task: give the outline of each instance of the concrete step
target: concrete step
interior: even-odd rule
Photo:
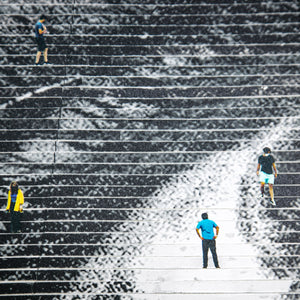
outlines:
[[[16,87],[10,88],[0,88],[0,93],[2,93],[3,97],[15,97],[16,100],[27,98],[34,94],[40,94],[44,97],[50,96],[53,97],[70,97],[74,96],[81,97],[93,97],[104,98],[107,93],[109,94],[111,98],[127,98],[168,98],[172,95],[179,98],[186,97],[205,97],[205,95],[210,95],[210,97],[217,97],[221,94],[225,97],[236,97],[241,94],[247,97],[261,93],[262,96],[272,96],[277,92],[277,96],[292,95],[299,93],[299,86],[282,84],[269,86],[263,89],[263,92],[258,92],[262,90],[260,85],[248,86],[249,85],[239,86],[192,87],[187,87],[183,88],[175,86],[171,87],[159,87],[155,88],[146,86],[142,87],[132,87],[120,86],[115,87],[107,86],[76,86],[74,82],[74,86],[65,86],[64,81],[59,84],[40,88],[25,87],[21,88]],[[266,115],[267,118],[270,115]]]
[[[218,24],[223,25],[235,25],[239,24],[244,25],[248,23],[251,24],[270,24],[298,23],[299,15],[298,17],[297,11],[292,11],[268,13],[263,13],[259,14],[255,13],[235,14],[228,14],[221,11],[217,14],[202,14],[197,11],[197,13],[176,15],[158,15],[150,13],[146,14],[107,14],[105,15],[100,13],[92,18],[90,15],[76,14],[72,12],[68,13],[60,12],[48,14],[49,20],[47,25],[63,24],[86,25],[95,25],[99,26],[99,24],[109,25],[113,24],[122,25],[179,25],[181,26],[185,24],[190,25],[214,25]],[[1,16],[1,24],[5,25],[10,24],[25,24],[32,27],[32,29],[37,20],[37,16],[36,12],[32,12],[31,14],[19,11],[19,6],[16,6],[10,13],[8,12]],[[233,6],[227,2],[227,8]],[[215,3],[216,7],[219,7],[220,3]],[[55,5],[57,10],[62,9],[56,5]],[[6,7],[11,6],[9,2]],[[37,5],[35,2],[34,6],[36,9]],[[251,3],[247,3],[246,6],[251,5]],[[44,6],[40,9],[44,10]],[[196,3],[199,7],[199,3]]]
[[[231,24],[230,26],[221,24],[183,24],[179,27],[173,24],[168,25],[160,24],[156,26],[149,24],[140,24],[138,25],[124,24],[120,26],[112,24],[84,24],[86,25],[78,24],[56,24],[52,22],[47,27],[48,32],[56,35],[69,33],[79,35],[106,35],[110,36],[119,35],[145,35],[145,31],[147,31],[147,35],[175,35],[179,34],[184,35],[197,35],[200,33],[203,35],[210,35],[221,31],[225,34],[261,34],[261,32],[270,33],[292,33],[297,31],[298,23],[283,23],[285,22],[264,24],[265,23],[247,24]],[[26,24],[10,25],[4,24],[0,29],[0,36],[3,35],[10,34],[13,32],[19,35],[32,35],[34,31],[34,20],[31,24]],[[102,16],[98,15],[100,19]]]
[[[100,165],[110,164],[138,165],[145,165],[155,164],[159,165],[178,164],[184,166],[196,165],[210,153],[203,151],[196,152],[192,151],[183,151],[175,153],[163,153],[157,152],[150,153],[145,157],[144,153],[135,151],[130,153],[112,152],[103,152],[89,153],[84,151],[75,153],[71,149],[68,151],[64,151],[53,153],[51,150],[43,152],[39,151],[24,152],[20,153],[17,162],[15,157],[12,157],[10,152],[4,152],[0,153],[0,158],[8,164],[14,165],[23,164],[30,168],[32,164],[60,164],[65,163],[66,165],[71,164],[95,164]],[[104,181],[111,183],[119,183],[123,182],[135,184],[148,184],[156,179],[151,178],[151,174],[147,174],[147,180],[140,174],[131,175],[135,178],[130,178],[130,174],[111,174],[104,177],[102,174],[94,174],[94,177],[88,177],[93,183],[104,184]],[[51,174],[51,178],[47,178],[47,182],[42,178],[34,178],[34,173],[31,178],[26,175],[26,186],[35,184],[33,180],[43,182],[47,185],[62,185],[65,183],[69,185],[75,184],[76,180],[82,184],[86,182],[86,175],[80,176],[80,174],[73,175],[69,174],[65,180],[61,175]],[[285,168],[294,163],[299,159],[299,154],[292,151],[286,151],[286,153],[276,153],[276,158],[280,166]],[[293,170],[285,170],[285,172],[281,169],[280,175],[276,180],[276,185],[291,184],[298,184],[297,178],[299,174],[291,172]],[[164,178],[158,177],[157,178],[169,180],[175,174],[164,174]],[[2,182],[8,186],[10,182]],[[57,178],[61,176],[57,181],[53,178]],[[155,176],[159,176],[159,174],[152,174]],[[256,180],[252,177],[251,181]],[[75,179],[71,177],[77,176]],[[294,157],[291,159],[291,154]]]
[[[72,3],[61,5],[49,5],[50,14],[60,14],[89,15],[93,14],[100,15],[139,15],[143,14],[160,15],[170,15],[174,16],[183,14],[184,15],[208,15],[223,14],[225,11],[227,15],[236,14],[251,14],[260,12],[266,14],[271,13],[298,12],[297,7],[291,3],[287,2],[286,5],[274,5],[270,6],[264,3],[241,3],[233,5],[229,2],[217,5],[212,3],[194,4],[196,3],[182,4],[169,4],[164,3],[156,4],[154,8],[152,3],[147,3],[143,4],[139,3],[129,4],[123,4],[109,3],[104,6],[95,3],[88,5],[79,3],[75,5]],[[37,8],[41,7],[42,10],[44,5],[32,4],[30,3],[26,5],[18,6],[2,5],[2,9],[8,14],[14,14],[18,13],[29,14],[34,14]]]
[[[4,112],[0,111],[1,116],[0,125],[7,129],[6,133],[7,139],[11,130],[20,131],[26,129],[32,132],[36,128],[52,131],[53,130],[86,130],[90,129],[107,131],[108,130],[132,131],[137,130],[159,130],[198,131],[205,130],[209,131],[232,130],[242,130],[267,128],[278,124],[282,118],[283,109],[276,111],[279,115],[267,117],[263,116],[259,118],[250,117],[222,118],[215,117],[209,118],[166,118],[163,116],[155,118],[143,117],[138,116],[138,110],[135,117],[134,115],[129,118],[116,118],[115,114],[110,117],[104,116],[101,118],[93,118],[92,112],[88,118],[68,116],[70,117],[59,118],[58,112],[59,108],[54,104],[53,114],[46,115],[46,118],[36,117],[31,117],[31,113],[34,113],[33,109],[27,109],[28,114],[26,118],[21,117],[21,110],[18,117],[13,118],[13,114],[8,110]],[[182,100],[182,105],[188,101],[193,101],[192,100]],[[82,106],[81,113],[85,112],[86,108]],[[47,109],[44,107],[43,114],[47,113]],[[15,108],[11,112],[18,112]],[[293,106],[293,97],[290,103]],[[246,107],[240,111],[246,111]],[[295,124],[297,124],[297,120],[295,117]],[[156,107],[161,108],[157,103]],[[81,109],[78,108],[78,115]],[[237,106],[235,110],[240,110]],[[150,98],[148,103],[151,104]],[[223,106],[221,104],[220,111]],[[174,110],[178,110],[175,106]],[[90,104],[93,105],[93,100]],[[277,152],[281,151],[278,148]],[[43,108],[39,108],[38,111]],[[117,111],[117,109],[111,111]]]
[[[20,247],[20,234],[15,234],[14,244],[1,245],[2,256],[4,257],[41,256],[45,258],[48,256],[55,257],[88,257],[91,259],[99,259],[102,257],[113,260],[118,260],[122,257],[126,260],[132,261],[134,259],[140,261],[147,257],[154,258],[163,257],[176,260],[180,258],[198,257],[199,261],[202,261],[201,247],[201,241],[194,244],[188,244],[184,243],[178,244],[170,243],[150,244],[143,244],[143,253],[136,253],[133,259],[131,254],[138,249],[138,245],[128,245],[125,250],[122,245],[110,243],[106,244],[101,244],[99,240],[97,243],[72,243],[67,244],[51,243],[49,239],[45,239],[45,243],[38,243],[34,244],[26,243],[22,243],[22,247]],[[218,241],[217,248],[220,258],[225,256],[228,261],[242,257],[258,257],[260,260],[267,257],[275,259],[278,255],[285,256],[297,256],[300,247],[298,243],[274,243],[273,247],[269,249],[265,252],[267,245],[260,242],[248,244],[248,247],[252,247],[251,251],[246,247],[245,242],[233,242],[225,239],[223,243]],[[122,228],[122,224],[117,222],[108,223],[107,228],[117,231],[110,233],[117,235],[118,233],[124,235],[124,233],[116,230]],[[273,268],[279,272],[284,269],[288,272],[290,271],[296,274],[300,272],[299,267],[293,268],[289,266],[282,265],[277,268]],[[39,238],[48,237],[52,234],[35,233]],[[210,254],[209,255],[210,268],[214,268]],[[244,270],[251,270],[251,266]],[[285,277],[283,271],[280,276]],[[7,270],[8,273],[14,270]],[[61,270],[65,267],[61,265]],[[4,276],[3,271],[1,275]]]
[[[59,221],[50,219],[44,220],[35,220],[27,218],[27,222],[22,219],[22,230],[23,234],[27,234],[54,233],[76,233],[81,234],[88,233],[111,232],[124,225],[127,221],[112,221],[90,220],[67,220]],[[299,232],[300,230],[297,220],[281,220],[276,222],[273,227],[274,233],[278,234],[285,233],[292,228],[294,232]],[[4,239],[5,234],[10,231],[10,222],[7,217],[3,217],[2,225],[0,231],[1,235]],[[248,233],[256,224],[256,222],[246,221],[237,221],[237,226],[248,228]],[[138,203],[132,201],[130,209],[134,212],[135,206],[137,210],[140,209],[141,201]],[[150,229],[149,232],[144,232],[139,235],[143,236],[151,235]],[[230,221],[223,221],[222,225],[226,226]],[[126,209],[126,205],[120,206],[120,210]],[[83,200],[78,200],[78,204],[82,205]],[[125,231],[119,231],[123,234],[129,234]],[[117,207],[111,207],[111,209],[117,210]],[[61,204],[58,209],[62,208]],[[245,228],[243,232],[247,232]],[[34,216],[32,213],[30,217]],[[44,203],[46,202],[42,201],[40,202]],[[67,200],[65,205],[67,206]],[[41,214],[38,215],[43,217]]]
[[[44,256],[28,257],[25,261],[23,257],[15,258],[12,257],[0,259],[0,269],[15,269],[15,267],[26,269],[36,268],[43,269],[59,269],[62,267],[68,269],[77,269],[89,264],[93,261],[98,265],[100,270],[114,270],[118,269],[131,270],[138,270],[139,275],[144,273],[145,281],[159,281],[164,282],[176,280],[190,281],[195,280],[214,280],[212,272],[206,272],[202,270],[202,258],[200,255],[197,257],[171,258],[165,257],[161,258],[157,257],[146,258],[142,257],[132,261],[128,257],[128,261],[123,257],[102,257],[96,256],[92,257],[86,256],[76,257]],[[259,276],[255,276],[253,270],[251,270],[260,258],[258,257],[225,257],[219,256],[219,260],[222,264],[222,268],[229,276],[223,278],[235,278],[235,280],[255,280],[260,279]],[[291,264],[289,269],[296,269],[299,264],[299,260],[296,256],[284,257],[263,257],[264,261],[268,264],[270,268],[280,268],[281,265]],[[245,270],[245,274],[238,278],[231,275],[239,269]],[[210,270],[214,268],[210,258]],[[268,278],[276,281],[276,276]],[[289,278],[291,280],[297,278],[295,273],[294,278]],[[287,275],[284,279],[288,279]]]
[[[222,280],[217,286],[214,280],[202,282],[194,281],[179,281],[175,282],[171,281],[163,282],[164,281],[146,282],[137,282],[134,289],[130,281],[120,282],[116,281],[105,282],[97,281],[88,283],[64,282],[57,282],[52,285],[47,282],[32,282],[15,284],[13,283],[2,283],[1,286],[6,291],[7,295],[20,293],[24,294],[31,293],[37,294],[66,293],[76,286],[82,286],[82,288],[89,286],[92,291],[92,294],[100,295],[105,294],[112,295],[116,295],[120,293],[139,294],[140,298],[142,293],[155,295],[158,294],[168,294],[172,293],[176,294],[180,293],[187,294],[192,293],[205,294],[209,293],[226,294],[241,294],[245,293],[250,294],[267,294],[282,293],[282,291],[287,291],[289,286],[293,282],[289,280],[264,280],[260,279],[255,281],[244,281]],[[82,296],[86,295],[90,293],[83,293]],[[80,291],[77,295],[81,295]]]
[[[284,82],[289,82],[289,85],[296,85],[300,83],[300,75],[290,74],[292,75],[249,76],[224,76],[220,77],[190,76],[183,76],[179,75],[171,76],[154,76],[156,75],[145,76],[141,75],[137,76],[129,76],[125,78],[121,76],[113,77],[115,76],[68,76],[68,81],[67,85],[87,86],[99,86],[116,87],[120,86],[149,87],[170,87],[179,86],[183,88],[188,87],[209,87],[214,85],[219,86],[251,86],[280,85]],[[46,85],[64,84],[65,77],[43,76],[30,76],[26,77],[22,76],[0,77],[0,87],[12,88],[13,86],[18,87],[38,87]]]
[[[137,131],[111,130],[113,131],[90,130],[87,137],[87,131],[85,130],[40,130],[36,130],[32,132],[16,131],[4,132],[0,133],[0,137],[2,141],[14,141],[25,140],[29,138],[33,140],[45,140],[54,139],[65,141],[85,140],[89,141],[93,140],[102,141],[129,141],[127,142],[136,141],[148,141],[167,142],[176,140],[178,143],[190,141],[208,141],[217,140],[221,142],[231,140],[233,141],[238,140],[249,140],[255,135],[260,133],[263,129],[257,130],[249,129],[247,130],[237,130],[215,131],[188,131],[184,132],[176,131],[172,132],[168,131],[157,131],[153,130]],[[299,135],[299,130],[295,129],[290,129],[290,133],[295,136]]]
[[[232,76],[238,78],[241,76],[249,77],[256,76],[263,78],[265,76],[270,76],[278,74],[299,74],[300,68],[299,64],[285,64],[283,60],[281,64],[275,63],[270,65],[260,64],[252,64],[238,66],[230,65],[206,65],[186,66],[166,65],[163,61],[160,65],[132,66],[122,66],[72,65],[52,65],[51,68],[45,66],[41,67],[31,66],[28,59],[26,65],[18,66],[20,65],[0,67],[0,73],[3,76],[47,76],[62,77],[67,75],[70,76],[138,76],[152,77],[171,76],[190,76],[191,72],[197,76],[211,76],[215,78],[227,76]]]
[[[153,152],[170,151],[170,149],[178,151],[212,151],[228,151],[232,149],[232,147],[238,147],[242,141],[246,145],[250,145],[252,141],[251,140],[239,141],[186,141],[179,142],[173,141],[163,141],[159,142],[153,141],[105,141],[76,141],[34,140],[36,141],[0,142],[2,152],[22,152],[26,149],[30,149],[31,152],[42,151],[50,152],[70,151],[70,149],[82,152],[93,150],[93,152]],[[281,172],[299,172],[299,166],[296,164],[282,164]],[[64,173],[62,164],[54,164],[59,174]],[[103,166],[103,171],[108,167],[115,175],[117,170],[117,166]],[[166,166],[173,175],[177,168],[174,163],[169,166]],[[13,169],[13,174],[19,174],[22,172],[14,166]],[[124,171],[121,164],[118,174],[125,172]],[[294,139],[293,144],[296,146],[300,145],[298,141]],[[78,170],[78,168],[75,164],[73,171],[71,167],[69,172]],[[288,144],[282,150],[289,150]],[[86,169],[81,171],[86,174],[89,170]],[[26,169],[30,165],[23,165]],[[34,167],[32,164],[30,167]]]
[[[49,34],[47,38],[47,43],[51,48],[51,45],[65,45],[69,47],[79,44],[84,45],[134,45],[138,46],[145,45],[159,45],[163,46],[173,44],[181,45],[200,44],[228,44],[228,38],[229,36],[232,44],[238,43],[251,44],[266,44],[299,43],[300,38],[298,34],[293,32],[294,33],[286,33],[270,34],[266,33],[256,34],[228,34],[228,37],[217,34],[203,35],[198,34],[197,36],[177,35],[164,36],[164,35],[143,36],[139,35],[121,36],[110,36],[102,35],[98,36],[92,35],[72,35],[68,34],[60,35]],[[19,45],[22,44],[30,44],[35,45],[35,40],[33,35],[20,35],[18,36],[14,36],[14,43]],[[11,36],[6,35],[1,38],[0,43],[2,45],[11,45]]]
[[[224,121],[227,119],[237,119],[256,118],[258,119],[268,117],[279,117],[284,113],[297,116],[297,105],[295,106],[284,106],[280,107],[275,106],[266,108],[262,111],[260,107],[254,107],[212,108],[193,107],[189,108],[163,108],[159,107],[155,108],[150,106],[138,109],[138,106],[129,116],[128,113],[129,108],[124,107],[108,108],[87,107],[83,108],[78,107],[47,107],[35,108],[13,109],[13,108],[1,110],[0,111],[1,118],[11,118],[15,119],[28,118],[33,119],[37,118],[44,119],[51,117],[51,116],[63,119],[86,119],[80,114],[88,114],[87,119],[93,118],[98,119],[121,119],[125,120],[130,119],[146,120],[159,119],[167,120],[177,119],[175,120],[182,119],[189,121],[196,119],[220,119]],[[145,114],[144,118],[140,117],[141,113]],[[221,133],[221,130],[216,130],[215,133]],[[276,107],[276,111],[274,114],[274,108]],[[241,134],[246,131],[245,129]],[[249,133],[251,130],[249,127]],[[92,88],[90,87],[85,90]]]
[[[81,54],[73,55],[71,51],[64,55],[56,54],[51,53],[51,48],[57,42],[53,41],[49,41],[49,60],[55,66],[35,66],[35,51],[30,55],[6,55],[2,56],[2,65],[6,65],[7,67],[22,66],[26,67],[30,66],[36,69],[41,68],[45,69],[57,66],[95,66],[110,67],[117,66],[130,68],[146,66],[146,67],[155,66],[161,67],[179,65],[179,66],[190,65],[196,65],[199,67],[211,67],[218,66],[231,67],[235,65],[246,65],[244,66],[254,65],[258,66],[265,65],[297,65],[299,60],[299,55],[295,54],[286,54],[250,55],[222,55],[213,56],[202,54],[200,50],[198,54],[188,55],[171,55],[168,53],[164,54],[151,55],[147,56],[142,54],[132,55],[119,55],[113,56],[108,54],[106,55],[98,55],[100,54],[90,55],[82,51]],[[31,47],[35,49],[36,45],[32,43]],[[132,44],[137,46],[140,44],[134,42]],[[87,45],[89,41],[86,41],[82,44]],[[26,41],[20,41],[20,43],[26,44]],[[163,46],[163,42],[157,44]],[[67,43],[68,47],[74,47]],[[108,74],[96,74],[99,75],[110,75]],[[202,41],[198,43],[203,43]]]

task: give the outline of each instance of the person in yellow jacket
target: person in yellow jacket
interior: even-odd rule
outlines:
[[[19,186],[17,182],[13,181],[10,185],[10,188],[8,194],[8,198],[6,210],[8,212],[11,214],[11,231],[12,233],[21,232],[20,214],[23,212],[24,196],[22,191],[19,187]]]

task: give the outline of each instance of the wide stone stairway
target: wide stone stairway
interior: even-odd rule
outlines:
[[[299,2],[295,0],[280,1],[186,0],[1,0],[0,5],[0,155],[1,159],[0,194],[0,299],[136,299],[140,300],[299,299],[300,227],[300,139],[299,135],[300,99],[300,21]],[[202,245],[195,228],[204,211],[220,226],[217,248],[221,269],[215,269],[209,253],[209,269],[202,269]],[[279,173],[274,186],[276,206],[270,204],[268,194],[261,198],[256,170],[258,157],[266,146],[271,148]],[[10,215],[5,213],[9,184],[14,180],[18,181],[26,197],[22,218],[22,233],[10,233]],[[34,38],[34,26],[41,14],[45,14],[50,65],[35,66],[36,45]]]

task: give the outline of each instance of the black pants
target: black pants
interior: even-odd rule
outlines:
[[[14,211],[14,209],[15,203],[11,203],[11,207],[10,211],[11,217],[11,232],[14,233],[15,233],[21,230],[20,217],[21,219],[21,213],[17,211]]]
[[[202,240],[203,260],[203,267],[206,268],[208,264],[208,252],[209,248],[212,254],[213,259],[215,267],[219,267],[219,265],[216,250],[216,241],[214,240],[209,240],[206,239]]]

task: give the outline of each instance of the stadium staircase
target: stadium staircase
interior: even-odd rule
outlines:
[[[142,299],[183,300],[206,299],[299,299],[299,218],[300,172],[299,159],[300,29],[298,1],[168,0],[68,0],[64,1],[24,0],[2,0],[0,6],[0,54],[1,64],[0,95],[1,216],[0,223],[0,299]],[[279,172],[275,185],[276,207],[260,197],[256,171],[257,159],[265,145],[271,147]],[[221,269],[215,269],[209,255],[209,268],[203,271],[201,242],[194,231],[203,211],[220,226],[217,248]],[[12,180],[17,180],[25,194],[25,208],[22,216],[23,232],[16,234],[9,233],[10,218],[5,212],[8,187]],[[47,16],[49,59],[52,65],[34,66],[36,50],[33,28],[41,13]]]

